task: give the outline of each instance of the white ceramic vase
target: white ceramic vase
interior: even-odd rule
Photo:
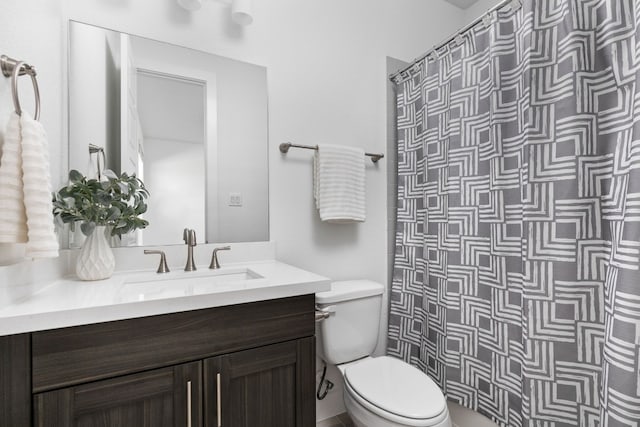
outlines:
[[[113,274],[115,267],[115,259],[112,251],[105,234],[106,230],[106,226],[96,226],[92,233],[86,239],[79,253],[76,264],[76,275],[82,280],[89,281],[107,279]]]

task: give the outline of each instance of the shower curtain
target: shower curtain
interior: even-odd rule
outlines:
[[[523,7],[502,10],[424,60],[397,81],[398,168],[397,232],[388,335],[388,352],[426,371],[439,385],[449,399],[484,414],[502,426],[640,426],[640,90],[640,2],[632,0],[525,0]]]

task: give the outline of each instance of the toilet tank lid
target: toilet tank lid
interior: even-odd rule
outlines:
[[[351,280],[347,281],[336,281],[331,284],[331,290],[323,292],[316,293],[316,303],[324,305],[378,295],[382,294],[384,290],[384,286],[382,284],[368,280]]]

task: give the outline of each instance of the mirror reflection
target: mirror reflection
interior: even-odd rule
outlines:
[[[268,240],[268,181],[266,68],[198,51],[76,22],[70,22],[69,97],[69,169],[76,169],[89,176],[96,176],[99,167],[136,175],[142,179],[151,194],[148,212],[144,215],[150,224],[147,228],[123,237],[119,244],[128,246],[182,244],[182,229],[188,227],[196,230],[199,242],[239,242]],[[90,154],[89,144],[103,148],[104,160],[99,153]]]

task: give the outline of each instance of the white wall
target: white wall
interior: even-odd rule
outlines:
[[[206,117],[205,108],[206,103],[205,94],[207,89],[204,82],[196,81],[178,76],[171,76],[138,70],[136,74],[137,98],[137,107],[140,123],[145,139],[150,138],[176,140],[199,144],[202,150],[200,158],[204,156],[205,122]]]
[[[23,57],[41,68],[44,102],[43,121],[51,136],[54,176],[60,177],[65,168],[63,120],[65,84],[62,73],[66,46],[61,19],[73,19],[202,50],[265,66],[268,70],[269,111],[270,237],[277,242],[277,258],[335,279],[366,278],[387,283],[387,224],[385,159],[377,167],[369,163],[367,169],[367,222],[355,225],[329,225],[320,222],[313,204],[311,152],[292,149],[285,157],[276,150],[281,142],[312,144],[327,142],[357,146],[372,152],[386,152],[386,56],[411,60],[462,25],[465,15],[461,10],[440,0],[282,0],[256,1],[254,5],[254,23],[244,29],[230,23],[228,5],[206,0],[201,11],[192,14],[178,7],[174,0],[62,0],[62,12],[57,2],[49,0],[10,0],[0,4],[0,51]],[[328,405],[319,404],[318,414],[323,417],[342,410],[339,398]],[[8,99],[6,81],[0,83],[0,106],[6,110]]]
[[[193,228],[196,232],[199,240],[205,227],[205,183],[203,179],[205,168],[203,157],[203,144],[176,140],[156,139],[145,139],[144,174],[145,185],[153,196],[148,199],[148,210],[144,217],[150,222],[149,228],[143,231],[143,245],[183,244],[182,228],[186,227]],[[166,173],[169,169],[178,173]]]
[[[480,0],[464,11],[464,18],[466,24],[481,16],[487,11],[502,1],[503,0]]]

